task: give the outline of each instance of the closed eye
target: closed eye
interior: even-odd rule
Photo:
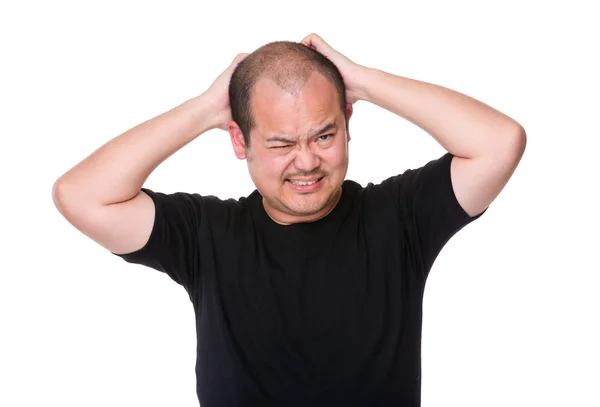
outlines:
[[[317,138],[317,140],[322,141],[327,141],[332,138],[335,134],[333,133],[330,134],[322,135]],[[271,149],[282,149],[292,147],[291,143],[287,145],[283,145],[277,146],[268,147]]]

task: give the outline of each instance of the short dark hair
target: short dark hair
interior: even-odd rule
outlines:
[[[302,88],[311,74],[316,71],[320,73],[333,84],[338,93],[339,106],[344,113],[346,106],[346,91],[342,75],[336,66],[325,56],[313,49],[301,43],[286,41],[275,41],[262,46],[244,58],[235,69],[231,77],[229,87],[229,99],[233,121],[240,127],[247,149],[250,145],[250,133],[256,123],[252,114],[251,103],[254,88],[259,79],[268,78],[274,81],[277,85],[294,94]]]

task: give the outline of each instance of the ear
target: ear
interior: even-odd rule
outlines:
[[[351,139],[349,128],[349,121],[353,113],[353,106],[351,103],[347,103],[346,106],[346,122],[348,123],[347,126],[346,130],[347,136],[347,141],[349,142]]]
[[[236,122],[235,123],[233,120],[228,123],[228,129],[230,136],[234,152],[237,158],[241,160],[246,158],[246,147],[244,139],[243,134]]]

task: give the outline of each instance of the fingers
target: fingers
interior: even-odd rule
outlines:
[[[232,65],[236,65],[238,64],[250,54],[248,53],[240,53],[233,59],[232,64]]]
[[[312,46],[312,42],[311,40],[314,35],[317,35],[315,34],[309,34],[309,35],[303,38],[300,42],[305,45],[311,48],[313,48]]]
[[[326,44],[324,40],[319,36],[315,33],[311,33],[303,39],[302,39],[301,43],[314,49],[318,49],[320,45]]]
[[[326,56],[330,56],[333,50],[331,46],[323,40],[320,36],[315,33],[311,33],[303,39],[302,39],[301,43],[318,52]]]

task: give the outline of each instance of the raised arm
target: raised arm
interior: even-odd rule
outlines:
[[[141,188],[153,170],[169,157],[203,133],[214,128],[225,128],[227,122],[231,120],[228,97],[229,80],[234,68],[247,54],[239,54],[228,68],[220,75],[206,92],[158,116],[136,126],[106,143],[59,178],[53,186],[52,193],[54,204],[60,212],[73,226],[105,248],[117,254],[133,252],[143,247],[151,234],[156,209],[152,200]]]
[[[458,201],[467,214],[474,216],[482,212],[498,195],[506,184],[516,168],[524,152],[526,141],[526,133],[522,126],[514,120],[489,106],[468,96],[444,87],[395,75],[356,64],[332,48],[316,34],[311,34],[301,41],[328,57],[338,67],[344,79],[350,101],[366,100],[402,117],[426,131],[443,147],[454,156],[451,165],[451,176],[453,188]]]
[[[482,212],[496,198],[512,176],[524,152],[526,141],[525,131],[522,126],[509,117],[487,105],[468,96],[444,87],[395,75],[377,70],[369,69],[365,75],[364,84],[365,99],[414,123],[431,135],[438,143],[454,156],[451,165],[451,178],[454,192],[459,203],[470,216],[474,216]]]

